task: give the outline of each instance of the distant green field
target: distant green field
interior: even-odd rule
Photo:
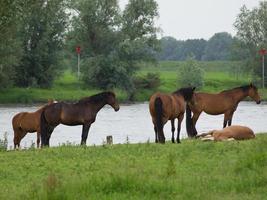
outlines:
[[[62,76],[57,79],[51,89],[29,88],[14,88],[3,90],[1,90],[0,103],[25,103],[46,102],[48,99],[53,98],[59,100],[74,101],[82,97],[89,96],[98,92],[100,92],[100,90],[93,88],[89,88],[85,86],[79,81],[77,79],[76,74],[71,73],[70,71],[66,71]],[[200,91],[211,92],[217,92],[246,84],[247,84],[251,81],[251,77],[247,74],[241,73],[242,69],[242,63],[238,62],[215,61],[213,62],[199,62],[199,66],[204,70],[204,86]],[[142,64],[136,76],[142,76],[149,72],[156,72],[160,74],[161,84],[157,90],[164,92],[171,92],[182,86],[178,85],[178,75],[179,69],[185,62],[171,61],[161,61],[157,65],[147,64]],[[156,91],[143,89],[136,91],[135,100],[138,101],[148,101],[149,97]],[[127,95],[125,91],[116,89],[115,91],[120,101],[127,101]],[[263,99],[267,100],[267,90],[260,90]]]
[[[37,149],[18,151],[0,152],[0,199],[37,199],[41,200],[50,199],[65,199],[69,200],[92,199],[162,199],[179,199],[194,200],[198,199],[217,200],[252,200],[261,200],[266,199],[267,183],[267,153],[266,149],[267,139],[267,134],[259,134],[255,139],[246,141],[206,142],[186,139],[180,144],[174,144],[168,143],[164,145],[148,143],[144,144],[127,144],[93,147],[67,146],[45,149]]]

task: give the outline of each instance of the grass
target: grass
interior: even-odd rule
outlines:
[[[62,76],[55,80],[53,87],[51,89],[29,88],[14,88],[3,90],[1,91],[0,102],[5,104],[10,103],[24,103],[47,102],[47,99],[53,98],[62,101],[74,101],[82,97],[91,95],[100,92],[100,90],[84,86],[77,78],[75,74],[74,74],[69,71],[65,71]],[[242,70],[242,63],[238,62],[215,61],[213,62],[199,62],[200,67],[204,70],[204,87],[200,90],[213,93],[228,89],[242,85],[247,84],[251,81],[251,77],[245,74],[240,73]],[[179,69],[185,62],[169,61],[161,61],[158,65],[146,64],[142,64],[139,71],[137,72],[137,76],[144,75],[149,72],[156,72],[160,74],[161,84],[157,90],[164,92],[172,92],[181,87],[178,83],[178,73]],[[149,97],[156,91],[154,90],[142,89],[137,91],[135,97],[136,101],[148,101]],[[127,101],[127,95],[125,91],[116,89],[115,91],[120,101]],[[267,90],[260,90],[263,99],[267,101]]]
[[[247,141],[215,142],[203,142],[196,140],[182,140],[182,144],[171,144],[159,145],[150,143],[142,144],[124,144],[120,145],[91,147],[67,146],[37,150],[0,152],[0,199],[190,199],[243,199],[266,199],[267,183],[267,153],[266,149],[267,139],[267,134],[258,134],[256,139]]]

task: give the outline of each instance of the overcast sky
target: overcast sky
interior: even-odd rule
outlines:
[[[227,32],[235,36],[236,31],[233,25],[237,16],[240,12],[240,8],[244,5],[249,9],[256,7],[259,5],[260,0],[156,0],[158,4],[160,17],[157,20],[157,25],[161,27],[162,31],[161,36],[172,36],[179,40],[194,39],[199,39],[201,38],[208,39],[218,32]],[[119,0],[121,8],[123,9],[128,0]]]

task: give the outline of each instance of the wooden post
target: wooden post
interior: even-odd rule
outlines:
[[[113,143],[113,137],[111,135],[106,137],[107,144],[112,145]]]

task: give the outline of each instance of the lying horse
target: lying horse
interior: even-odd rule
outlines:
[[[55,127],[60,124],[69,125],[67,126],[83,125],[82,132],[81,144],[86,144],[86,142],[90,126],[95,121],[98,111],[107,104],[114,108],[115,111],[118,111],[120,107],[113,92],[104,92],[88,97],[83,98],[76,103],[70,104],[62,102],[57,103],[47,106],[43,111],[41,115],[41,141],[42,146],[49,146],[50,137]]]
[[[215,115],[224,114],[223,128],[227,126],[231,126],[232,120],[233,115],[239,103],[243,99],[248,96],[251,97],[258,105],[261,101],[261,100],[257,90],[256,86],[251,83],[251,84],[223,91],[217,94],[199,93],[194,93],[193,101],[189,103],[186,109],[188,114],[186,119],[186,123],[187,131],[191,135],[197,135],[197,131],[195,127],[198,119],[200,115],[203,111],[208,114]],[[191,119],[191,110],[193,112],[193,116]]]
[[[213,140],[217,141],[232,140],[242,140],[255,138],[255,134],[254,133],[250,128],[243,126],[234,125],[225,128],[221,130],[214,130],[204,134],[198,135],[197,138],[201,138],[203,140]]]
[[[195,88],[194,88],[188,87],[190,88],[182,88],[176,91],[171,94],[166,94],[160,93],[158,92],[152,95],[149,102],[149,108],[152,119],[153,125],[154,123],[155,138],[155,142],[165,143],[165,137],[163,132],[163,128],[165,124],[166,124],[168,120],[171,120],[172,132],[172,140],[173,144],[175,142],[174,138],[174,134],[175,128],[174,122],[177,117],[178,120],[177,137],[176,139],[177,143],[180,143],[179,134],[180,134],[181,124],[184,117],[184,114],[186,106],[186,102],[189,102],[192,98]]]
[[[14,140],[13,138],[14,145],[14,149],[19,148],[20,146],[20,142],[28,132],[29,133],[37,132],[37,146],[39,149],[40,139],[40,118],[41,114],[45,107],[55,102],[56,101],[50,100],[49,99],[48,104],[47,104],[41,107],[41,108],[34,112],[21,112],[15,115],[12,120],[12,124],[14,133]]]

